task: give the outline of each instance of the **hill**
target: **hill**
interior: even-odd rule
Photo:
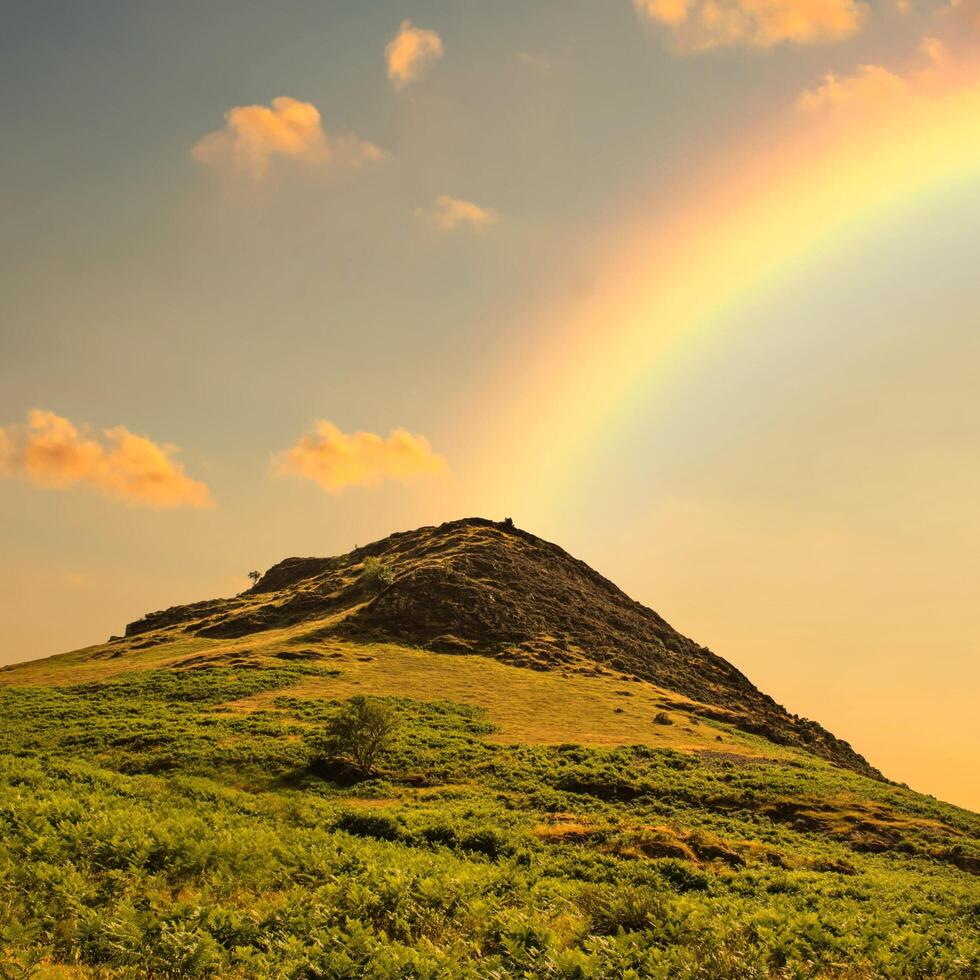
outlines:
[[[234,599],[176,607],[149,615],[125,628],[127,638],[151,636],[158,642],[179,633],[212,638],[239,638],[319,622],[315,640],[332,637],[386,642],[457,654],[482,654],[516,666],[580,676],[615,677],[623,681],[646,681],[682,697],[666,704],[696,717],[717,719],[782,745],[794,745],[871,776],[881,775],[849,746],[815,723],[786,712],[729,663],[675,631],[658,614],[636,602],[595,571],[557,546],[519,529],[482,519],[468,519],[397,534],[337,558],[290,558],[271,568],[248,594]],[[358,578],[367,558],[379,559],[390,571],[393,581],[367,598]]]
[[[243,595],[150,613],[105,644],[0,670],[0,957],[4,976],[457,977],[978,977],[980,817],[887,781],[855,751],[816,724],[787,713],[730,665],[557,547],[510,526],[472,519],[398,534],[336,558],[286,559]],[[322,731],[353,695],[369,695],[398,721],[397,733],[373,773],[358,774],[323,752]]]

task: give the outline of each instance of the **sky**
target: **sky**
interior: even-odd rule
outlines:
[[[980,650],[980,5],[974,0],[496,0],[167,4],[6,0],[0,37],[0,194],[0,664],[97,644],[146,611],[245,589],[248,573],[293,555],[334,555],[396,531],[471,515],[504,518],[561,545],[739,668],[789,710],[818,720],[897,781],[980,810]]]

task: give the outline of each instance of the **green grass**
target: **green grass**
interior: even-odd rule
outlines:
[[[45,686],[110,681],[137,669],[232,664],[278,669],[288,662],[280,658],[296,651],[314,651],[320,666],[338,668],[331,673],[308,672],[296,676],[290,693],[309,699],[345,699],[365,691],[376,694],[463,702],[484,709],[495,728],[495,741],[560,744],[569,741],[598,746],[641,744],[685,750],[706,750],[791,759],[799,753],[718,725],[677,706],[697,706],[688,699],[612,670],[598,670],[594,675],[557,671],[533,671],[512,666],[488,656],[443,654],[387,643],[352,643],[322,636],[323,621],[288,629],[267,631],[237,640],[216,640],[169,633],[138,637],[124,643],[104,645],[0,670],[0,686]],[[260,691],[244,699],[241,707],[248,712],[269,707],[273,695]],[[653,718],[666,708],[673,725],[653,725]]]
[[[160,648],[147,648],[146,669],[92,676],[79,684],[0,687],[0,958],[5,976],[182,977],[977,977],[980,973],[978,879],[957,866],[980,857],[980,817],[896,786],[872,781],[800,754],[767,752],[765,744],[713,724],[709,731],[739,743],[743,754],[702,756],[661,744],[593,744],[501,741],[491,706],[443,698],[441,689],[400,697],[379,681],[383,650],[310,663],[275,663],[271,655],[233,666],[172,670]],[[342,789],[313,774],[313,744],[340,698],[376,689],[397,709],[402,726],[377,778]],[[561,701],[537,700],[556,732],[568,724]],[[245,644],[202,647],[192,640],[179,659],[215,649],[241,657]],[[481,659],[448,657],[454,666]]]

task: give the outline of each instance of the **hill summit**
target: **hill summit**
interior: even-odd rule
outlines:
[[[875,779],[881,774],[847,744],[813,721],[794,716],[758,689],[730,663],[673,629],[660,615],[632,599],[597,572],[559,547],[510,524],[470,518],[395,534],[344,555],[328,558],[289,558],[269,569],[253,588],[235,598],[206,601],[150,613],[126,627],[125,639],[145,638],[144,643],[168,642],[177,634],[211,638],[240,638],[308,623],[317,627],[305,640],[356,639],[395,643],[443,653],[483,655],[530,670],[644,681],[680,696],[665,705],[761,736],[774,743],[802,749]],[[364,581],[365,561],[376,559],[385,569],[384,579],[368,590]]]

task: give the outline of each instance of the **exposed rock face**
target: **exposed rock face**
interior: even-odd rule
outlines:
[[[126,636],[175,627],[208,637],[232,637],[329,617],[323,632],[416,645],[443,652],[486,654],[522,667],[590,672],[612,671],[646,680],[704,704],[698,712],[783,744],[793,744],[867,775],[881,776],[847,744],[813,722],[791,716],[728,662],[674,630],[655,612],[629,598],[612,583],[562,549],[521,530],[476,518],[396,534],[343,556],[331,558],[290,558],[271,568],[250,591],[235,599],[198,603],[150,614],[127,627]],[[394,572],[394,581],[373,595],[365,593],[358,580],[365,558],[376,556]]]

